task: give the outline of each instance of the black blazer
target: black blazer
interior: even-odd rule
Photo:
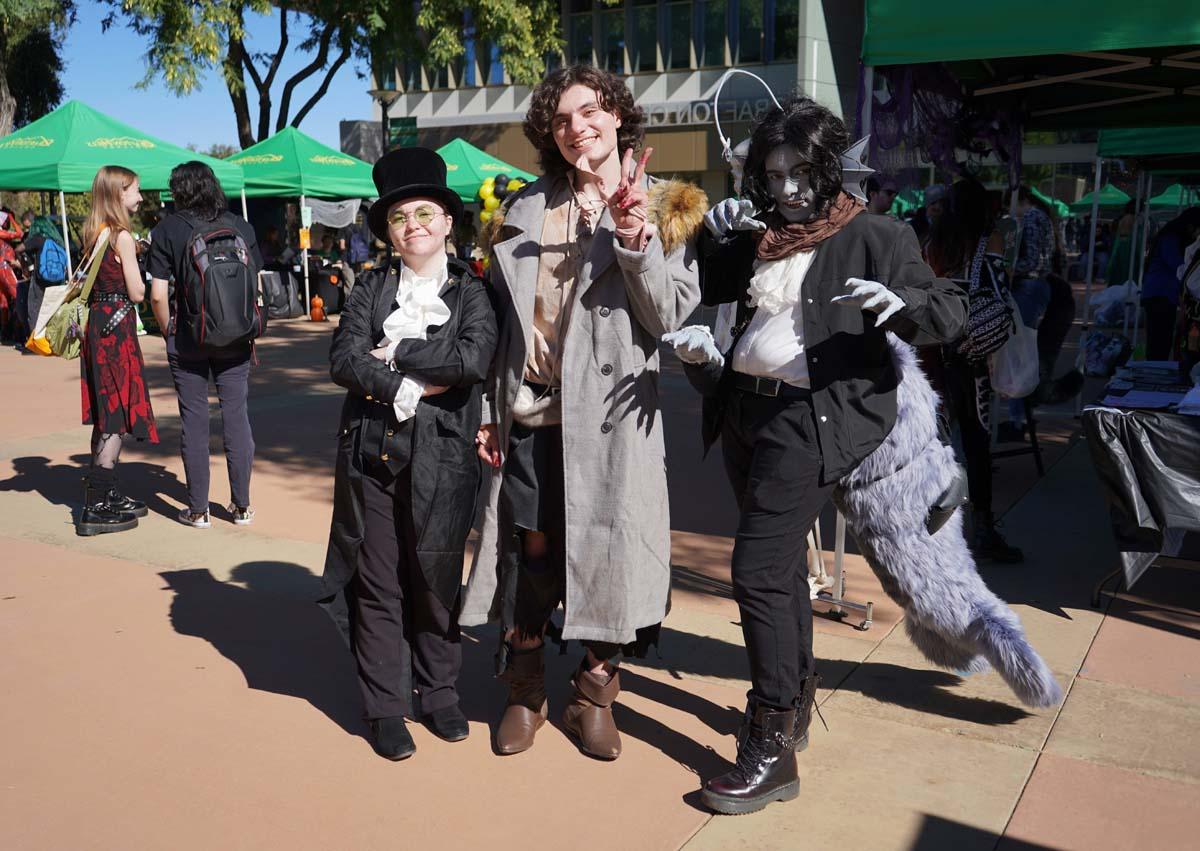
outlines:
[[[461,585],[463,548],[473,520],[481,473],[474,442],[481,420],[482,383],[493,358],[497,337],[496,321],[487,288],[465,265],[451,258],[448,281],[439,294],[452,313],[445,325],[430,328],[427,340],[405,340],[396,347],[395,370],[369,353],[383,343],[383,322],[394,307],[396,272],[380,270],[364,275],[355,286],[342,313],[330,350],[331,378],[348,391],[342,409],[335,476],[334,511],[324,575],[326,598],[344,589],[356,570],[363,531],[361,477],[367,459],[395,468],[411,463],[413,520],[422,570],[432,590],[451,608]],[[421,400],[414,418],[402,425],[395,418],[392,403],[405,373],[450,390]],[[411,440],[411,453],[400,443]]]
[[[806,354],[823,465],[822,482],[833,482],[847,474],[884,440],[895,424],[897,376],[884,332],[889,331],[916,346],[954,342],[963,332],[966,315],[966,296],[950,280],[938,278],[922,258],[913,230],[889,217],[862,213],[818,247],[801,289]],[[756,240],[746,231],[721,244],[705,232],[700,242],[702,302],[707,305],[746,301],[755,258]],[[703,435],[706,451],[720,434],[726,396],[731,392],[732,352],[726,358],[725,370],[692,366],[687,371],[690,381],[705,393]],[[879,329],[875,327],[875,314],[834,304],[830,299],[848,292],[845,283],[851,276],[884,283],[904,300],[906,306]]]

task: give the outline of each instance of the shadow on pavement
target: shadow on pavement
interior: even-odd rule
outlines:
[[[36,493],[50,504],[75,508],[82,504],[84,483],[90,461],[88,453],[71,456],[72,464],[53,464],[45,456],[24,456],[11,459],[13,475],[0,481],[0,491]],[[138,461],[120,462],[117,469],[122,490],[129,495],[145,502],[150,511],[173,519],[186,499],[186,487],[162,465]]]
[[[1054,851],[1053,847],[1002,836],[991,831],[936,816],[924,814],[918,832],[909,848],[914,851],[984,851]]]

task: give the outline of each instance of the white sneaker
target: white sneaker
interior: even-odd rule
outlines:
[[[255,514],[255,510],[251,507],[241,508],[232,503],[226,507],[232,518],[233,523],[237,525],[250,525],[253,521]]]
[[[187,508],[183,508],[178,515],[178,520],[185,525],[199,529],[206,529],[211,527],[211,522],[209,512],[193,513]]]

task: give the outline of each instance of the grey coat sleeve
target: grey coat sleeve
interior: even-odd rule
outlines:
[[[695,241],[690,240],[673,249],[669,255],[664,256],[660,235],[656,232],[643,252],[626,249],[614,238],[614,251],[625,281],[625,287],[633,316],[645,330],[656,337],[681,328],[700,301],[699,277]]]

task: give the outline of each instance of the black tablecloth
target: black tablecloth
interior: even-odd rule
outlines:
[[[1200,532],[1200,417],[1152,411],[1122,411],[1104,408],[1093,408],[1083,411],[1083,428],[1095,467],[1103,485],[1127,587],[1131,587],[1163,550],[1164,531],[1168,528]]]

